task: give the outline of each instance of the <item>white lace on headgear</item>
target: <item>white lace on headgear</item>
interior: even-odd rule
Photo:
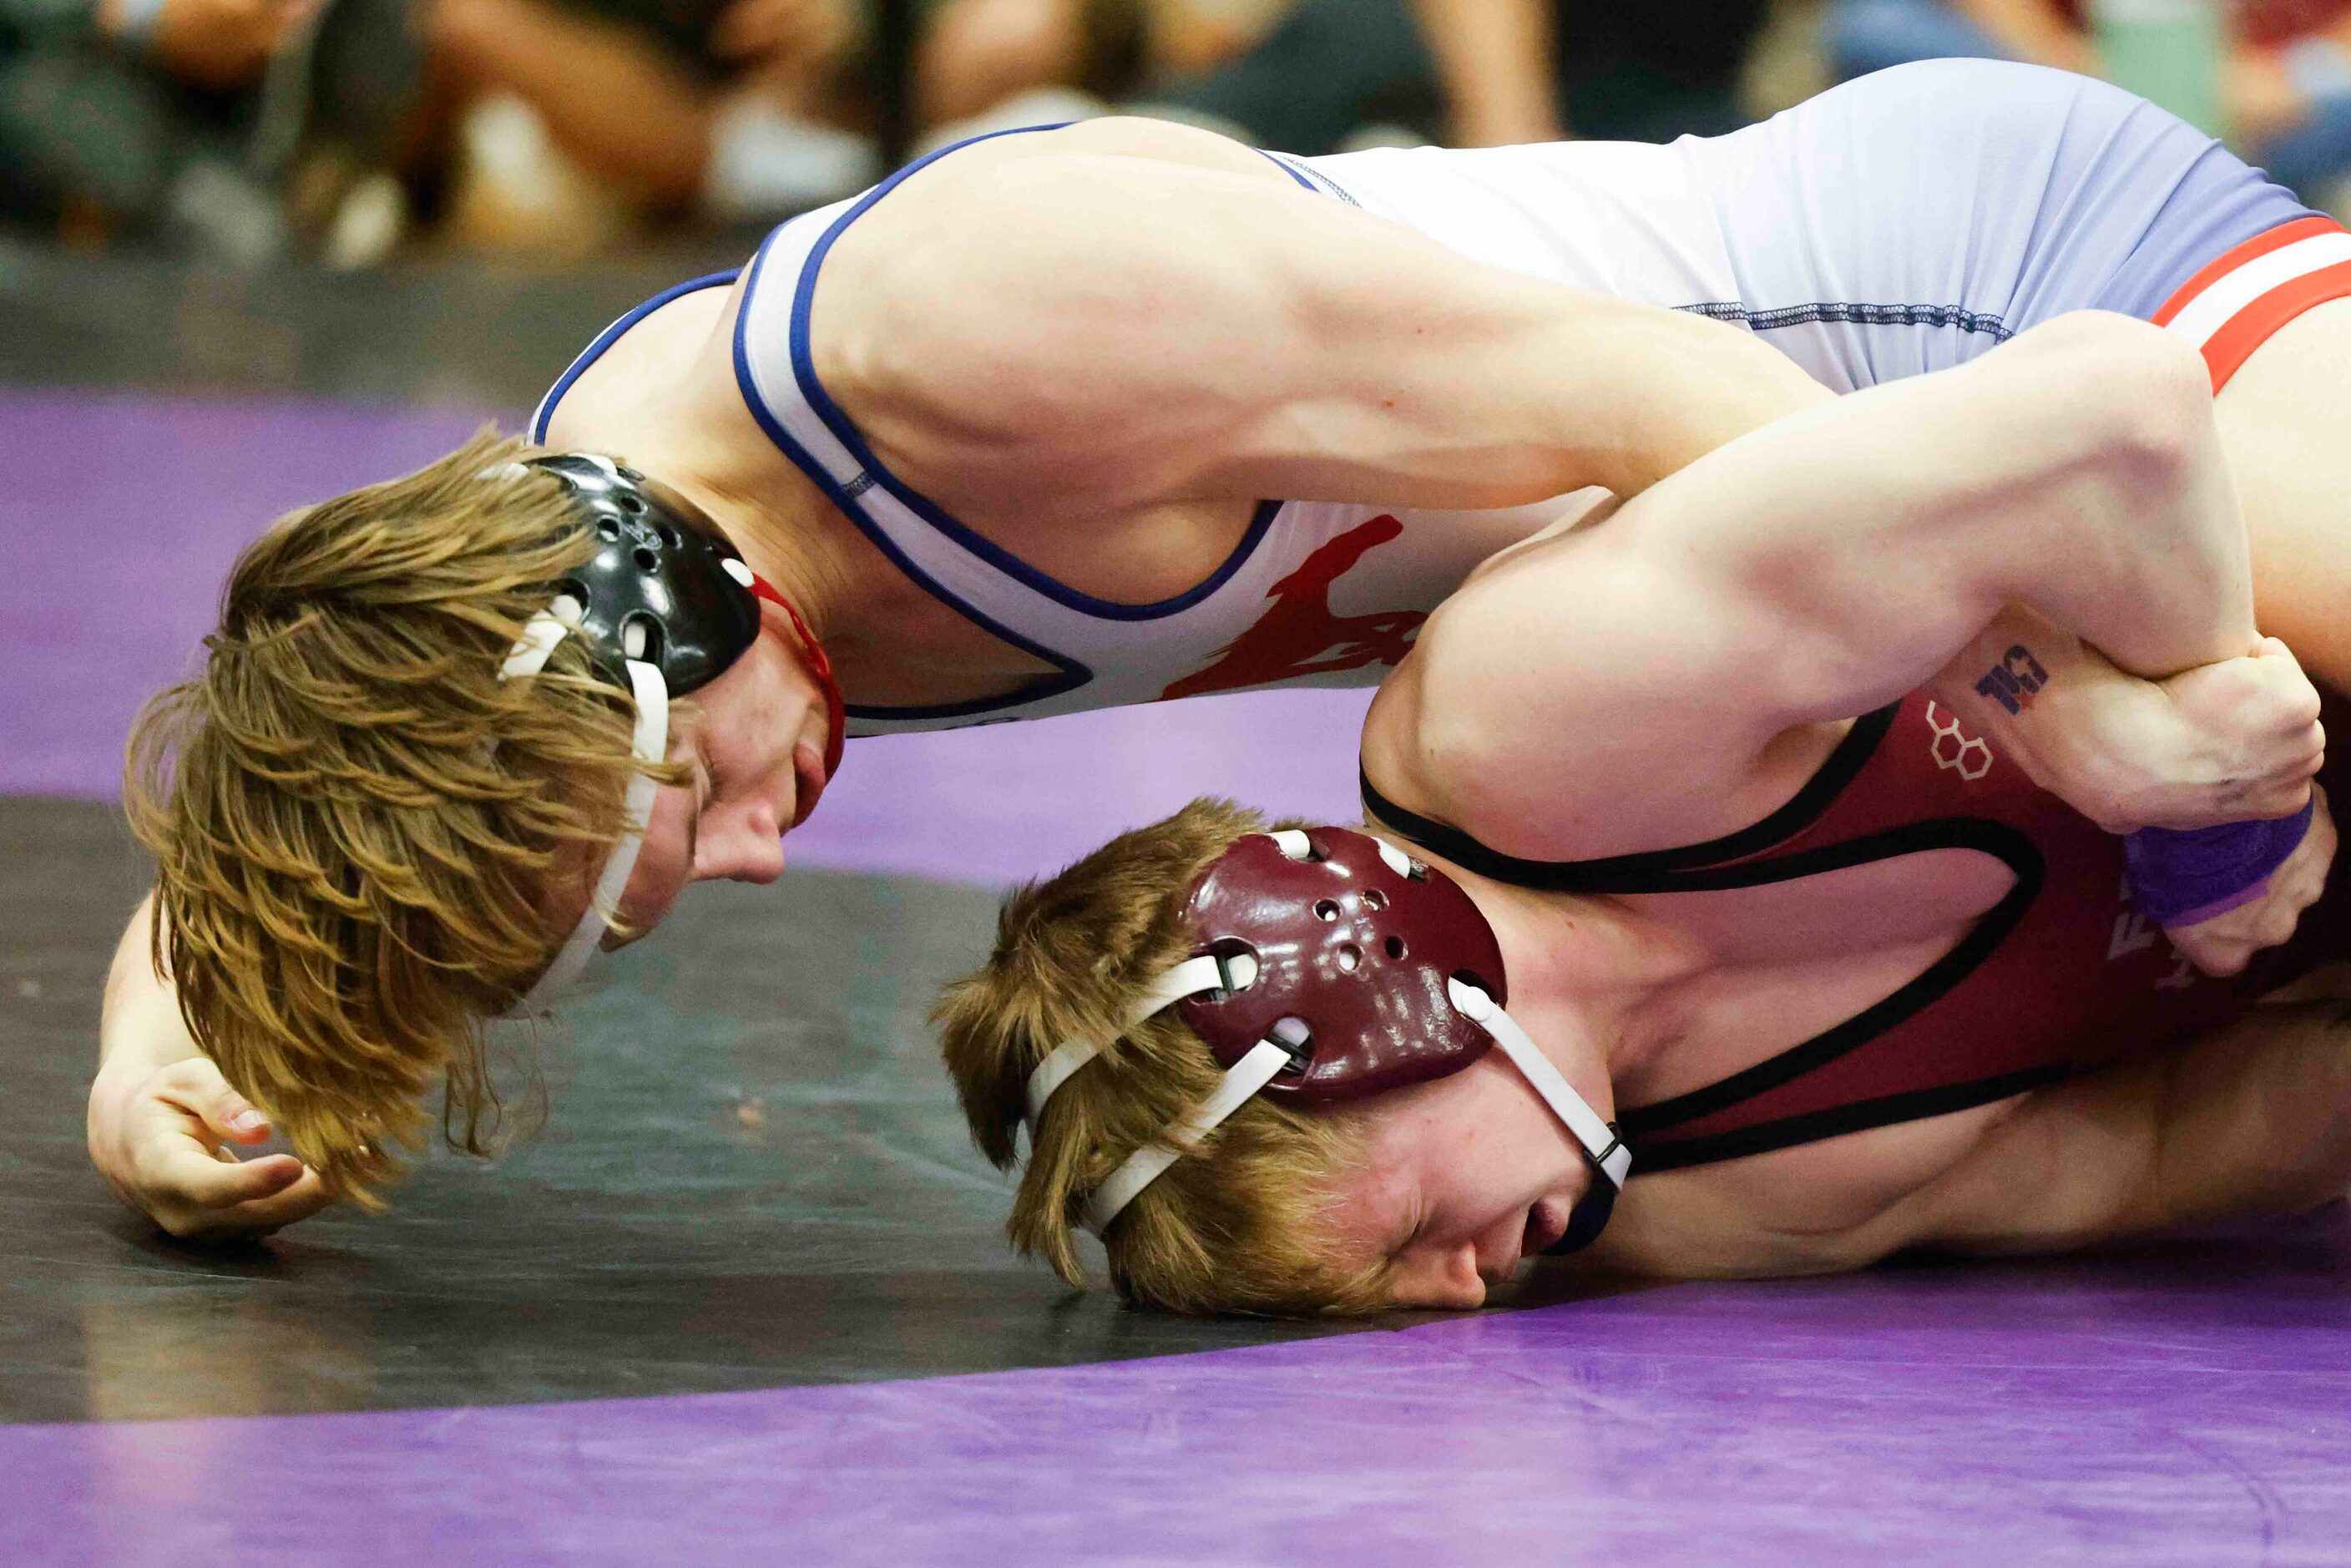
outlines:
[[[581,974],[611,925],[639,854],[659,789],[656,779],[638,771],[630,778],[624,799],[625,830],[604,863],[584,913],[549,966],[507,1016],[530,1016],[549,1012],[558,995]],[[643,652],[643,630],[632,624],[624,633],[624,664],[635,706],[632,754],[640,764],[657,765],[667,759],[668,690],[660,668],[635,656]],[[577,600],[564,593],[530,619],[500,667],[500,680],[529,679],[541,673],[562,639],[575,631],[585,611]],[[483,478],[509,478],[529,474],[528,465],[510,462],[484,470]],[[610,469],[610,459],[580,455]]]
[[[1163,1140],[1136,1149],[1086,1200],[1082,1221],[1098,1239],[1121,1211],[1170,1167],[1274,1080],[1291,1061],[1291,1049],[1307,1043],[1306,1027],[1298,1019],[1283,1019],[1224,1074],[1217,1087],[1201,1105],[1170,1128]],[[1454,1008],[1481,1026],[1582,1146],[1596,1172],[1620,1190],[1630,1170],[1631,1155],[1611,1128],[1486,990],[1456,977],[1447,983]],[[1211,955],[1190,958],[1168,969],[1122,1020],[1122,1036],[1175,1002],[1203,992],[1246,989],[1258,977],[1257,960],[1245,953],[1228,959]],[[1079,1071],[1102,1053],[1108,1044],[1081,1040],[1061,1044],[1041,1061],[1026,1081],[1026,1121],[1033,1150],[1042,1113],[1055,1093]],[[1292,861],[1311,858],[1312,843],[1303,831],[1285,830],[1268,834]],[[1394,866],[1406,859],[1382,840],[1379,853]]]

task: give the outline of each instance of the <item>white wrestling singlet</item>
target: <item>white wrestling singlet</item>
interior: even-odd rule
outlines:
[[[1302,186],[1408,225],[1473,259],[1607,294],[1742,325],[1841,392],[1966,361],[2043,319],[2092,307],[2169,321],[2205,349],[2218,382],[2292,313],[2351,291],[2351,237],[2182,121],[2105,84],[2036,68],[1984,61],[1934,61],[1862,78],[1745,131],[1665,145],[1579,142],[1472,151],[1386,150],[1307,160],[1270,154]],[[818,382],[807,344],[814,279],[838,234],[928,158],[864,194],[781,225],[755,258],[736,338],[737,377],[748,407],[769,435],[904,571],[977,624],[1054,665],[1056,673],[1006,698],[930,708],[851,708],[852,734],[949,727],[1212,692],[1290,685],[1374,685],[1402,657],[1424,618],[1479,560],[1573,506],[1569,497],[1501,513],[1419,513],[1371,506],[1266,501],[1233,558],[1189,592],[1153,606],[1109,604],[1053,580],[977,534],[890,475]],[[684,290],[672,290],[609,329],[551,391],[531,426],[537,439],[570,380],[643,315]]]

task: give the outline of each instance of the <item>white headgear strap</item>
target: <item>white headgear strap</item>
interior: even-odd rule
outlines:
[[[604,863],[585,912],[549,966],[509,1015],[528,1016],[549,1012],[558,995],[582,973],[612,920],[639,854],[659,789],[657,780],[640,771],[631,777],[624,799],[625,831]],[[658,764],[667,759],[668,692],[658,666],[632,657],[624,662],[636,706],[632,754],[641,763]],[[540,674],[563,637],[575,629],[582,608],[568,594],[531,618],[501,667],[501,680],[529,678]]]

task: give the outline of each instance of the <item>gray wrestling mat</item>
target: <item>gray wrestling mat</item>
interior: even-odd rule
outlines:
[[[794,870],[773,889],[718,884],[683,903],[657,942],[625,953],[541,1052],[551,1103],[548,1125],[493,1166],[435,1153],[381,1219],[331,1212],[267,1241],[225,1250],[175,1244],[117,1202],[89,1166],[82,1131],[100,989],[110,951],[147,873],[110,805],[10,797],[0,804],[0,1423],[492,1404],[850,1382],[1106,1361],[1333,1333],[1326,1326],[1184,1321],[1076,1294],[1011,1256],[999,1237],[1008,1187],[971,1149],[922,1020],[936,982],[976,960],[992,925],[994,890],[904,878]]]

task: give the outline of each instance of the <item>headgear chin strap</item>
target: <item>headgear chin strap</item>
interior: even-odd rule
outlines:
[[[1605,1225],[1632,1160],[1616,1135],[1502,1009],[1506,985],[1499,947],[1482,915],[1452,880],[1362,832],[1327,828],[1249,835],[1209,865],[1192,886],[1185,910],[1196,951],[1161,977],[1122,1022],[1122,1033],[1175,1004],[1227,1070],[1216,1092],[1157,1143],[1135,1151],[1087,1200],[1084,1220],[1097,1237],[1152,1182],[1259,1092],[1290,1094],[1310,1104],[1356,1099],[1460,1071],[1498,1044],[1573,1137],[1594,1175],[1552,1253],[1587,1246]],[[1027,1081],[1027,1120],[1032,1140],[1051,1096],[1107,1044],[1078,1040],[1055,1049]]]
[[[501,666],[501,680],[524,679],[538,675],[565,635],[579,636],[595,666],[627,687],[635,704],[632,758],[649,768],[667,760],[669,700],[701,688],[730,668],[758,638],[763,599],[782,607],[803,643],[807,663],[828,705],[827,777],[839,767],[845,731],[845,708],[824,652],[792,605],[754,571],[711,519],[684,497],[599,455],[564,453],[499,465],[484,478],[513,478],[540,468],[558,476],[601,543],[596,556],[562,580],[549,606],[533,616]],[[587,909],[547,969],[511,1011],[522,1015],[549,1011],[555,997],[581,973],[608,928],[637,860],[660,786],[640,771],[630,779],[624,800],[624,831],[600,873]]]

